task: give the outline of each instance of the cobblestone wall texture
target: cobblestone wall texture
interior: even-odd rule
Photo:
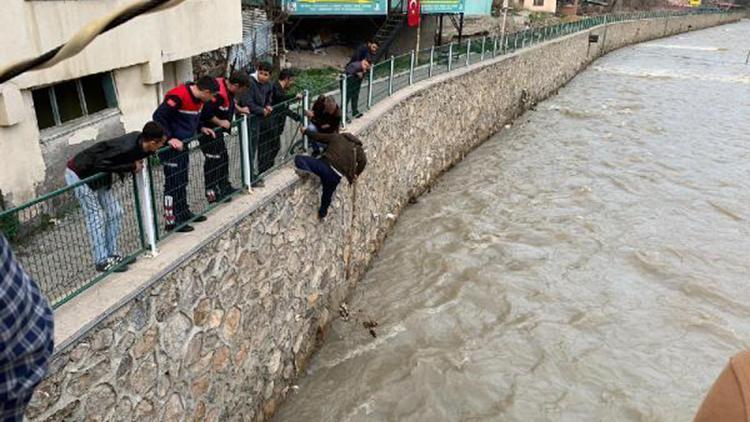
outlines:
[[[340,304],[364,273],[402,208],[463,156],[530,106],[552,94],[600,54],[629,44],[727,22],[738,18],[710,15],[620,23],[592,29],[601,39],[589,48],[587,32],[535,47],[512,56],[474,68],[417,91],[393,105],[359,133],[367,146],[369,165],[354,189],[342,182],[327,220],[321,223],[315,217],[320,187],[315,180],[297,181],[251,215],[221,235],[157,283],[95,326],[68,348],[56,354],[49,375],[37,391],[28,411],[29,420],[265,421],[304,371],[306,363]]]

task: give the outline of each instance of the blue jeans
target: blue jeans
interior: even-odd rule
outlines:
[[[109,256],[118,254],[117,242],[120,231],[123,214],[123,210],[119,202],[113,193],[111,188],[104,188],[93,191],[86,183],[74,188],[74,193],[81,206],[89,235],[95,264],[103,263]],[[78,183],[80,179],[77,174],[70,169],[65,170],[65,180],[68,186]]]
[[[318,212],[319,218],[324,218],[326,215],[336,189],[342,178],[327,164],[321,160],[309,156],[297,155],[295,158],[295,165],[298,169],[315,174],[321,178],[322,190],[321,204]]]
[[[327,146],[326,144],[322,144],[314,141],[310,138],[309,144],[313,151],[317,154],[319,154],[326,150]],[[309,123],[306,128],[306,131],[310,133],[318,133],[319,131],[317,127],[314,123]]]

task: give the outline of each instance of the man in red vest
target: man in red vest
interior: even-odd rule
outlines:
[[[219,86],[214,78],[205,76],[198,79],[195,83],[189,82],[182,84],[171,90],[166,95],[164,101],[153,114],[153,118],[164,130],[170,149],[160,154],[160,159],[163,166],[164,176],[164,195],[165,229],[171,231],[178,227],[178,232],[189,232],[194,230],[192,226],[185,224],[189,219],[199,223],[206,220],[205,216],[196,216],[190,211],[187,200],[187,188],[189,172],[189,151],[183,151],[184,141],[194,136],[199,128],[200,116],[204,103],[211,101],[219,90]],[[211,128],[200,128],[203,135],[216,136]]]
[[[229,79],[217,78],[216,81],[219,87],[219,91],[212,101],[206,104],[201,113],[201,126],[204,128],[215,129],[215,138],[204,134],[200,139],[201,148],[205,157],[204,168],[204,177],[207,201],[211,203],[222,200],[237,190],[229,183],[229,159],[226,145],[224,141],[224,133],[231,133],[231,122],[232,122],[236,107],[235,98],[243,93],[250,85],[250,80],[248,74],[242,71],[235,71]]]

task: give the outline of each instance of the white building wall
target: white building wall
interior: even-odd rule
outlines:
[[[96,141],[140,129],[158,104],[161,85],[167,69],[173,70],[170,80],[165,85],[170,86],[193,77],[190,57],[242,41],[241,0],[189,0],[173,9],[139,17],[96,39],[80,54],[48,69],[26,73],[0,86],[0,143],[10,158],[0,169],[0,187],[8,205],[16,205],[59,186],[65,162],[72,154]],[[0,41],[0,63],[5,64],[40,54],[64,42],[89,21],[109,13],[117,7],[127,4],[132,0],[39,1],[3,0],[3,11],[0,15],[0,27],[4,28]],[[39,132],[30,89],[108,71],[112,72],[118,99],[118,109],[80,119]]]

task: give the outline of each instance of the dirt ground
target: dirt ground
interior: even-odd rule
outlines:
[[[316,52],[308,50],[297,50],[288,52],[286,58],[289,65],[294,68],[303,70],[330,67],[343,69],[346,64],[353,53],[353,49],[343,46],[333,46],[321,49]]]

